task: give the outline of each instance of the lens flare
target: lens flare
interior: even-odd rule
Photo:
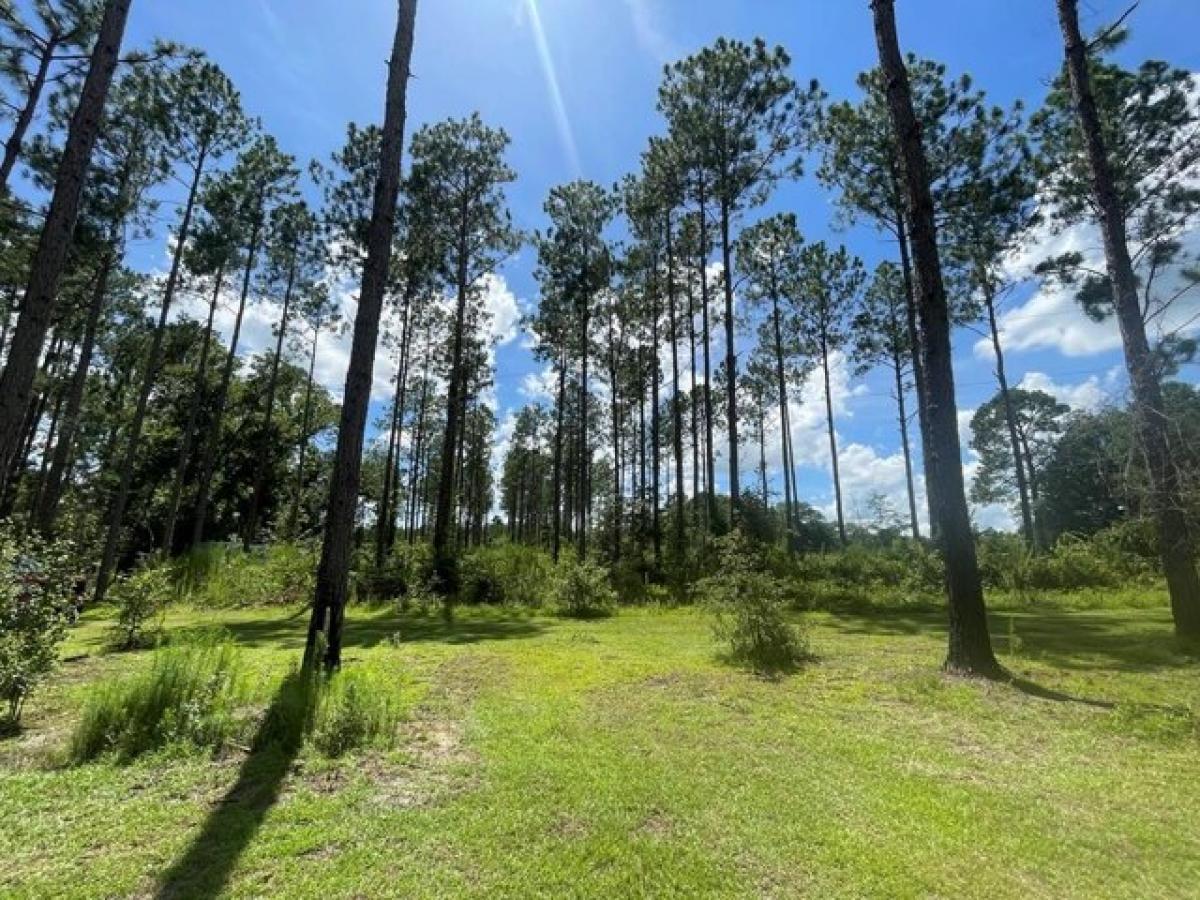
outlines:
[[[526,0],[526,7],[545,80],[560,140],[568,162],[576,176],[580,175],[582,171],[578,150],[566,106],[563,97],[557,71],[543,24],[537,0]]]

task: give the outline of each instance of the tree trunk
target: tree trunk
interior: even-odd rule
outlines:
[[[71,247],[85,179],[111,81],[117,63],[131,0],[108,0],[88,69],[55,178],[55,186],[43,228],[31,260],[22,310],[8,349],[7,361],[0,379],[0,473],[7,472],[17,447],[19,426],[29,406],[38,361],[57,300],[59,282]]]
[[[1172,454],[1160,382],[1146,334],[1138,293],[1138,287],[1127,244],[1125,213],[1116,189],[1088,69],[1087,47],[1080,34],[1076,0],[1056,0],[1064,42],[1067,70],[1090,171],[1092,192],[1104,241],[1105,256],[1133,394],[1136,427],[1151,482],[1151,508],[1156,522],[1176,633],[1189,638],[1200,636],[1200,580],[1181,496],[1178,472]]]
[[[311,437],[309,433],[311,426],[312,402],[316,358],[320,332],[320,327],[315,327],[306,381],[305,394],[299,444],[295,486],[285,532],[287,538],[292,540],[296,536],[300,505],[303,494],[308,445]]]
[[[581,562],[586,559],[587,547],[587,536],[590,501],[590,467],[591,463],[589,437],[589,365],[590,355],[588,343],[590,318],[588,298],[584,298],[584,311],[581,317],[580,350],[581,356],[581,375],[579,401],[580,405],[579,496],[579,525],[577,539],[578,558]]]
[[[694,295],[690,281],[687,288],[689,351],[690,389],[690,428],[692,467],[692,498],[694,527],[699,525],[698,512],[700,508],[700,476],[699,417],[699,405],[697,401],[696,340]]]
[[[714,432],[711,363],[710,295],[707,270],[708,227],[704,181],[702,177],[698,185],[700,248],[699,266],[700,270],[704,372],[705,467],[706,505],[706,532],[711,532],[716,515]]]
[[[920,333],[918,318],[917,299],[909,247],[909,241],[902,199],[897,202],[896,225],[901,265],[905,288],[905,300],[906,326],[911,350],[910,354],[915,390],[917,398],[918,425],[923,448],[930,445],[927,404],[925,386],[925,368],[921,357],[923,340]],[[931,460],[922,452],[922,463],[926,489],[926,500],[932,539],[937,541],[939,524],[934,513],[936,480],[933,476]]]
[[[840,477],[840,469],[832,399],[828,341],[823,329],[821,340],[821,355],[824,378],[824,385],[828,438],[831,456],[832,478],[834,487],[837,522],[840,541],[843,547],[847,546],[848,542]]]
[[[893,0],[871,0],[881,68],[886,80],[889,109],[899,151],[909,212],[919,311],[922,325],[929,436],[926,452],[936,481],[935,519],[940,522],[939,536],[946,568],[949,609],[949,644],[946,668],[954,671],[994,678],[1003,674],[992,649],[976,553],[967,505],[958,433],[948,306],[941,270],[928,164],[923,145],[920,124],[914,113],[910,85],[896,35]]]
[[[406,114],[406,97],[414,37],[416,0],[399,0],[397,26],[389,67],[385,115],[365,262],[330,488],[330,495],[311,619],[304,656],[305,668],[314,666],[321,634],[325,640],[325,668],[330,671],[340,666],[344,608],[348,597],[351,550],[361,467],[361,458],[381,312],[389,274],[399,189]]]
[[[725,334],[730,480],[731,524],[736,524],[739,516],[738,506],[740,497],[738,456],[738,431],[736,385],[737,377],[733,309],[733,279],[730,228],[730,212],[727,201],[721,200],[721,230],[725,311]]]
[[[71,458],[93,355],[109,279],[115,260],[115,253],[110,251],[105,254],[94,283],[78,361],[68,392],[66,407],[50,467],[43,483],[35,518],[37,527],[41,534],[48,536],[53,532],[65,480]]]
[[[247,553],[258,538],[259,520],[265,491],[266,471],[271,454],[271,431],[274,416],[279,370],[282,359],[283,346],[289,322],[299,248],[293,248],[278,329],[277,339],[272,358],[268,381],[265,413],[261,428],[261,434],[256,462],[250,507],[248,512],[243,541],[244,549]]]
[[[651,495],[651,517],[653,536],[654,564],[656,573],[662,573],[662,539],[660,517],[661,452],[660,435],[661,424],[660,403],[659,333],[658,328],[660,312],[658,306],[657,284],[652,282],[650,286],[651,310],[651,342],[650,347],[651,367],[650,371],[651,383],[650,439],[651,447],[651,476],[652,480]]]
[[[915,542],[919,541],[921,536],[916,501],[908,422],[903,373],[903,363],[899,353],[893,353],[892,364],[895,380],[898,418],[905,469],[905,473],[911,533]]]
[[[462,417],[465,411],[466,373],[462,371],[463,361],[464,334],[468,293],[469,200],[465,196],[459,210],[457,260],[457,297],[452,339],[452,350],[446,419],[441,458],[441,467],[436,500],[432,553],[434,570],[438,590],[448,596],[458,588],[454,555],[450,544],[453,521],[456,477],[456,456]]]
[[[213,417],[206,438],[203,443],[198,481],[191,547],[196,548],[203,542],[212,487],[219,450],[222,424],[237,360],[237,350],[257,254],[264,215],[260,198],[257,215],[252,226],[247,247],[247,254],[238,306],[229,348],[222,374]]]
[[[7,193],[9,180],[22,151],[24,139],[36,113],[54,55],[61,39],[59,35],[55,34],[49,37],[43,47],[38,59],[38,64],[24,103],[18,115],[11,133],[5,145],[3,160],[0,164],[0,194]]]
[[[785,544],[789,552],[793,552],[794,544],[791,538],[791,532],[794,522],[792,480],[789,463],[789,450],[788,446],[790,435],[787,384],[783,346],[781,317],[778,301],[778,286],[772,283],[772,313],[776,363],[776,374],[780,416],[781,460],[784,474],[785,524]],[[764,504],[769,502],[764,492]]]
[[[566,354],[565,347],[560,355],[558,384],[556,406],[556,426],[554,443],[553,460],[552,517],[552,558],[556,564],[559,559],[561,550],[562,510],[562,496],[563,480],[562,475],[564,426],[566,395]]]
[[[678,327],[676,306],[675,259],[670,215],[668,215],[666,227],[667,273],[667,298],[669,318],[673,386],[672,407],[673,447],[675,467],[675,480],[676,516],[674,535],[675,546],[673,550],[677,565],[682,564],[685,548],[684,468],[683,443],[683,431],[678,354]]]
[[[1022,461],[1020,439],[1018,433],[1016,415],[1007,377],[999,330],[995,312],[993,290],[984,278],[983,298],[988,318],[990,334],[996,359],[996,376],[1003,404],[1020,504],[1024,536],[1028,550],[1037,551],[1038,544],[1025,468]]]
[[[187,422],[182,433],[173,476],[171,497],[160,548],[164,554],[170,555],[174,550],[175,533],[195,434],[198,428],[203,396],[207,388],[208,362],[211,348],[215,315],[224,278],[224,265],[216,272],[201,348]]]
[[[159,315],[146,364],[145,372],[133,418],[130,424],[126,447],[119,469],[120,478],[116,495],[110,506],[102,555],[96,578],[94,597],[97,605],[103,600],[116,563],[122,526],[151,394],[160,368],[170,308],[178,285],[183,255],[187,242],[207,155],[207,147],[202,147],[199,152],[173,255],[172,263],[165,287]]]
[[[614,531],[613,548],[613,564],[619,563],[621,555],[623,503],[622,478],[622,452],[619,384],[618,386],[618,353],[614,313],[610,304],[608,321],[609,355],[608,363],[610,387],[610,414],[613,451],[613,527]]]

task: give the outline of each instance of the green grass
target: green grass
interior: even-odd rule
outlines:
[[[944,641],[942,614],[917,611],[811,615],[812,662],[788,677],[768,681],[720,663],[707,618],[697,611],[624,610],[611,620],[577,622],[501,610],[460,608],[452,625],[433,615],[351,609],[345,669],[364,671],[402,707],[394,747],[330,759],[300,735],[256,745],[67,767],[58,760],[93,685],[148,668],[152,653],[105,653],[107,621],[92,613],[72,635],[63,670],[30,704],[24,734],[0,742],[0,896],[144,896],[431,897],[440,896],[1193,897],[1200,880],[1200,678],[1200,663],[1175,649],[1165,609],[1001,611],[993,620],[998,650],[1021,682],[1013,686],[967,682],[938,674]],[[296,719],[286,678],[302,647],[305,615],[281,610],[175,611],[165,621],[168,642],[219,626],[239,644],[261,720]]]

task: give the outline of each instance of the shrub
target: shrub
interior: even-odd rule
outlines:
[[[535,607],[543,604],[554,590],[554,565],[549,554],[538,548],[506,543],[476,549],[464,555],[461,566],[461,580],[460,599],[467,603],[491,603]]]
[[[733,661],[749,665],[759,672],[772,673],[789,670],[799,665],[808,654],[806,638],[801,629],[786,620],[787,593],[782,582],[766,570],[750,540],[739,530],[718,540],[716,549],[719,562],[718,573],[701,582],[700,591],[715,616],[714,633],[716,639],[728,647],[728,657]]]
[[[240,654],[228,641],[211,641],[157,650],[148,670],[112,683],[102,683],[93,688],[70,742],[69,758],[78,764],[111,752],[124,761],[170,746],[192,749],[217,748],[234,733],[239,724],[235,714],[244,695]]]
[[[122,650],[132,650],[146,645],[149,641],[146,631],[146,623],[163,612],[168,604],[177,594],[176,577],[170,566],[162,565],[147,565],[120,579],[114,589],[113,596],[118,608],[117,622],[113,629],[116,647]]]
[[[26,540],[19,543],[9,531],[0,529],[0,702],[5,705],[0,721],[5,727],[17,727],[28,695],[51,674],[58,661],[58,648],[66,633],[67,622],[74,611],[70,597],[70,570],[67,545],[44,546]]]
[[[311,598],[315,585],[317,554],[315,548],[302,544],[281,543],[246,553],[230,549],[219,551],[210,548],[203,551],[204,561],[196,566],[197,576],[190,589],[190,598],[196,605],[215,607],[240,606],[289,606],[307,603]]]
[[[606,570],[591,561],[568,560],[560,563],[552,594],[552,606],[558,615],[575,618],[596,618],[611,615],[616,608],[617,596],[610,583]]]

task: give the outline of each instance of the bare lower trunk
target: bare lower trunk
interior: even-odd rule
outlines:
[[[353,532],[358,495],[362,451],[379,325],[391,260],[406,116],[406,98],[414,36],[416,0],[400,0],[397,26],[389,67],[385,115],[367,250],[333,468],[323,544],[304,659],[306,669],[314,666],[322,635],[325,642],[324,666],[329,671],[341,666],[342,623],[348,594]]]
[[[311,438],[312,397],[314,384],[315,365],[320,332],[319,327],[314,329],[314,333],[306,382],[302,419],[299,441],[297,469],[292,501],[285,531],[286,538],[292,539],[296,537],[300,505],[304,490],[308,446]]]
[[[115,260],[111,252],[105,255],[93,286],[78,362],[69,387],[66,407],[53,454],[53,458],[42,487],[36,515],[37,528],[45,536],[53,531],[72,453],[82,408],[82,403],[93,358],[96,339],[109,279]]]
[[[165,554],[171,554],[174,549],[175,534],[186,478],[187,468],[190,461],[195,434],[198,428],[203,396],[207,388],[208,362],[211,349],[215,315],[224,278],[223,266],[216,274],[205,327],[202,339],[201,349],[187,421],[181,436],[172,483],[172,493],[160,548]]]
[[[913,539],[919,541],[921,536],[917,508],[911,452],[903,370],[903,364],[899,354],[893,354],[892,364],[895,380],[898,419],[904,463],[910,524]]]
[[[921,126],[914,113],[910,85],[896,35],[893,0],[871,0],[881,68],[886,80],[889,111],[898,146],[909,213],[918,305],[922,325],[928,420],[928,442],[925,449],[935,481],[935,520],[940,522],[939,539],[945,561],[949,607],[949,643],[946,667],[954,671],[990,677],[1003,675],[992,648],[966,497],[958,432],[947,298],[941,272],[928,163],[922,141]]]
[[[1024,537],[1028,548],[1032,550],[1038,549],[1038,543],[1025,467],[1022,458],[1015,411],[1006,372],[999,330],[995,313],[994,302],[990,286],[985,286],[983,293],[993,348],[996,359],[996,376],[1003,405],[1020,505]]]
[[[834,418],[829,360],[829,350],[827,340],[822,334],[821,348],[828,437],[831,459],[831,467],[834,490],[838,531],[841,544],[844,548],[848,542],[840,477],[840,468],[838,456],[838,448]]]
[[[1200,637],[1200,581],[1168,431],[1160,381],[1147,338],[1138,297],[1138,285],[1129,254],[1124,210],[1115,186],[1090,77],[1087,46],[1080,35],[1076,0],[1056,0],[1064,42],[1068,75],[1090,170],[1092,191],[1104,241],[1105,256],[1133,394],[1137,436],[1146,460],[1151,484],[1151,509],[1155,517],[1176,632],[1180,637]]]
[[[740,495],[738,455],[738,418],[736,388],[737,376],[737,366],[735,350],[733,307],[733,280],[730,229],[730,211],[726,202],[722,199],[721,210],[721,233],[723,268],[723,281],[725,305],[725,335],[729,456],[729,483],[731,506],[731,524],[738,522],[739,512],[738,507]]]

